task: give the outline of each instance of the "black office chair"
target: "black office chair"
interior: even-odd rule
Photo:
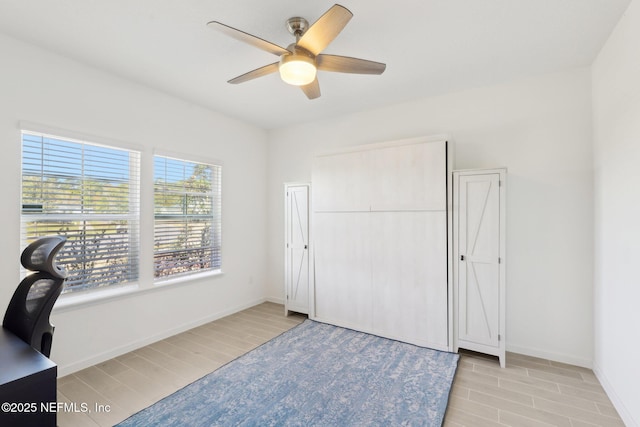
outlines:
[[[26,269],[36,272],[25,277],[16,290],[9,304],[3,320],[3,327],[7,329],[47,357],[50,356],[54,327],[50,322],[49,317],[52,309],[58,297],[62,291],[67,274],[63,268],[56,266],[54,258],[67,241],[66,237],[60,236],[46,236],[38,239],[27,246],[21,257],[21,263]]]

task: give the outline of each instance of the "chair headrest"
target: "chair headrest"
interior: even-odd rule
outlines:
[[[63,279],[67,277],[67,273],[65,269],[55,264],[55,258],[57,254],[67,241],[66,237],[57,235],[53,235],[39,238],[27,246],[24,250],[21,256],[21,263],[27,270],[45,272],[50,274],[54,277]]]

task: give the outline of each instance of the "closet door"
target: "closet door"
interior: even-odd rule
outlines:
[[[372,230],[376,236],[372,243],[373,317],[373,329],[381,335],[422,346],[426,346],[442,350],[448,350],[448,309],[446,212],[372,212]]]
[[[309,225],[309,184],[297,184],[285,185],[285,240],[286,244],[285,263],[285,313],[292,311],[300,313],[308,313],[309,301]]]
[[[504,203],[501,185],[501,173],[485,173],[479,171],[474,173],[468,172],[457,177],[458,205],[456,210],[457,240],[456,268],[458,325],[457,330],[458,346],[499,356],[501,364],[504,365],[504,266],[502,262],[504,246]]]
[[[315,312],[315,319],[340,326],[371,332],[372,295],[371,280],[371,247],[373,239],[370,233],[370,219],[368,213],[315,213],[314,218]]]

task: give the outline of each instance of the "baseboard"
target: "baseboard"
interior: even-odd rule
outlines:
[[[640,426],[640,422],[638,420],[634,420],[630,412],[617,394],[614,388],[601,369],[598,364],[594,362],[593,370],[595,374],[618,413],[627,427],[636,427]]]
[[[267,297],[265,300],[265,301],[274,303],[282,305],[284,305],[285,300],[281,298],[271,297]]]
[[[593,365],[593,361],[589,359],[578,358],[573,356],[530,348],[510,345],[507,344],[507,352],[517,353],[529,356],[541,358],[549,360],[592,369]]]
[[[269,301],[266,297],[244,304],[240,305],[214,313],[194,321],[188,322],[178,326],[149,337],[126,344],[96,355],[67,365],[58,365],[58,377],[62,377],[103,362],[148,345],[194,328],[230,315],[262,303]]]

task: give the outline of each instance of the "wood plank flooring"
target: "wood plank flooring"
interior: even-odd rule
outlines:
[[[444,425],[452,427],[463,426],[503,426],[526,427],[558,426],[573,427],[601,426],[606,427],[625,426],[592,371],[588,369],[508,352],[506,368],[500,369],[497,359],[469,352],[462,353],[451,394]]]
[[[299,315],[284,316],[283,306],[271,303],[264,303],[75,373],[58,379],[58,398],[70,410],[58,412],[58,427],[111,426],[298,324],[307,317]],[[624,426],[591,370],[510,353],[507,357],[507,367],[501,370],[497,360],[472,353],[464,353],[461,358],[450,398],[444,426],[514,426],[521,427],[556,426],[580,427],[587,426]],[[89,411],[82,411],[82,402]]]

